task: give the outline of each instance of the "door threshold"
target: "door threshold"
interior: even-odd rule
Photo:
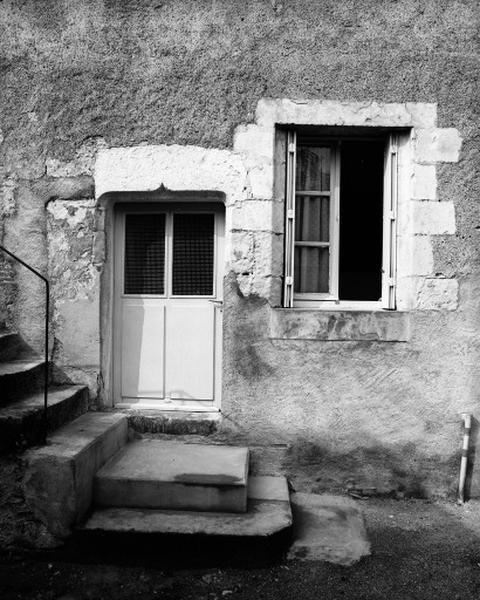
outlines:
[[[150,410],[160,412],[193,413],[220,413],[220,408],[211,404],[185,403],[179,404],[167,403],[156,400],[152,401],[145,400],[140,402],[120,402],[115,404],[114,408],[118,409],[141,410]]]

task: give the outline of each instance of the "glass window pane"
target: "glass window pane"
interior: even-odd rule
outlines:
[[[294,284],[294,291],[297,293],[329,293],[329,248],[295,246],[295,253]]]
[[[124,294],[147,294],[164,295],[165,243],[165,214],[126,214],[125,219],[125,253],[124,276]]]
[[[189,296],[204,295],[213,295],[214,261],[214,214],[174,214],[173,239],[172,287],[172,295],[185,295]]]
[[[329,242],[329,217],[330,197],[296,196],[295,205],[295,239],[298,241],[314,241]]]
[[[330,191],[330,147],[315,147],[299,146],[297,149],[296,174],[296,189],[300,191]]]

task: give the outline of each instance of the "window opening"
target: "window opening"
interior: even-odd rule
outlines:
[[[397,168],[397,133],[375,132],[367,137],[353,134],[341,136],[319,135],[318,128],[301,128],[287,131],[285,253],[284,306],[314,306],[320,302],[379,302],[384,308],[395,309],[395,243]]]

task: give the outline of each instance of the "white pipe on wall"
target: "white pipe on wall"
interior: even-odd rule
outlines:
[[[461,460],[459,481],[458,496],[458,503],[462,505],[465,501],[465,485],[467,469],[468,459],[468,454],[469,442],[471,427],[471,415],[466,413],[465,412],[462,416],[464,423],[464,430]]]

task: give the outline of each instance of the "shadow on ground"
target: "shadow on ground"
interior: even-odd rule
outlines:
[[[81,547],[85,540],[46,554],[3,556],[0,566],[0,585],[2,600],[80,600],[149,598],[211,600],[227,598],[246,600],[259,599],[273,600],[286,599],[326,600],[348,598],[352,599],[433,600],[478,599],[480,595],[480,503],[472,502],[460,508],[452,504],[414,500],[406,501],[368,499],[359,503],[364,513],[373,553],[349,568],[322,562],[287,561],[280,550],[285,540],[277,540],[273,547],[253,548],[246,545],[241,551],[225,539],[220,547],[211,547],[212,540],[159,539],[145,546],[130,537],[123,540],[96,540],[95,547]]]

